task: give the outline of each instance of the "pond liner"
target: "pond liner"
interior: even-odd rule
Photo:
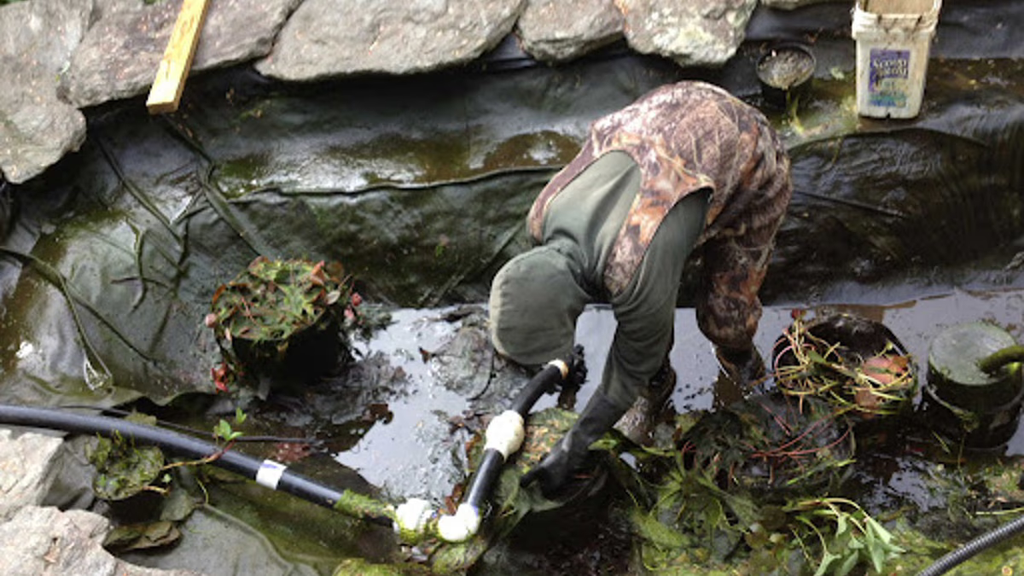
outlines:
[[[246,477],[267,488],[287,493],[318,505],[329,508],[363,520],[389,527],[394,525],[393,511],[390,506],[349,490],[337,491],[287,469],[286,465],[270,460],[262,460],[165,429],[106,416],[84,415],[59,409],[6,405],[0,405],[0,424],[65,431],[80,434],[95,434],[108,438],[132,438],[136,443],[156,446],[173,454],[199,460],[209,459],[208,464]]]
[[[262,460],[166,429],[107,416],[85,415],[59,409],[0,404],[0,425],[6,425],[57,430],[78,434],[98,435],[109,439],[128,438],[139,444],[155,446],[173,454],[197,460],[246,477],[267,488],[286,493],[355,518],[393,528],[403,536],[418,537],[430,532],[449,542],[461,542],[475,535],[479,527],[481,510],[507,457],[520,448],[524,435],[523,422],[542,394],[570,387],[577,387],[585,380],[586,371],[582,346],[577,345],[567,358],[552,360],[533,376],[504,413],[493,419],[486,432],[487,442],[482,461],[455,515],[439,517],[432,512],[429,502],[415,498],[398,507],[349,490],[338,491],[289,470],[287,465],[268,459]],[[509,427],[508,420],[516,420]]]

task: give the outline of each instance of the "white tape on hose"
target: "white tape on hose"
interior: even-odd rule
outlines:
[[[271,460],[264,460],[261,464],[256,474],[255,480],[258,484],[271,489],[276,490],[279,482],[288,466]]]
[[[545,366],[553,366],[559,369],[561,376],[563,380],[567,378],[569,374],[569,367],[567,363],[563,360],[559,359],[555,359],[548,362]]]
[[[519,450],[525,437],[524,422],[523,416],[513,410],[507,410],[491,420],[485,433],[485,449],[494,449],[501,453],[504,459]]]

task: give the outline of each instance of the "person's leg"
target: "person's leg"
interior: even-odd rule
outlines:
[[[716,346],[715,351],[719,366],[719,371],[714,390],[714,403],[716,407],[723,407],[743,399],[758,385],[764,382],[766,375],[764,362],[759,352],[752,347],[745,350]]]
[[[632,406],[618,421],[615,426],[618,431],[638,445],[647,446],[653,444],[653,432],[662,417],[667,413],[670,406],[670,400],[676,384],[676,373],[666,355],[662,366],[645,388]]]

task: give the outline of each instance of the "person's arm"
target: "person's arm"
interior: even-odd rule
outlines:
[[[652,240],[632,280],[622,292],[611,299],[617,322],[616,331],[602,378],[601,388],[614,403],[629,407],[663,364],[673,340],[675,312],[680,280],[689,255],[703,229],[710,191],[705,189],[691,193],[669,211]]]
[[[739,236],[709,239],[704,245],[702,255],[703,265],[699,290],[696,299],[696,310],[698,325],[703,334],[716,346],[731,350],[745,350],[750,348],[761,316],[762,308],[758,293],[763,282],[772,249],[774,225]]]
[[[635,283],[636,289],[615,299],[613,306],[617,324],[613,340],[605,363],[599,390],[615,405],[625,410],[632,406],[641,392],[662,365],[673,340],[675,306],[678,289],[678,270],[643,270],[639,271],[647,273]]]
[[[610,430],[635,401],[641,388],[655,375],[664,358],[671,340],[674,317],[675,290],[679,281],[668,281],[668,270],[636,282],[636,290],[629,290],[613,303],[618,324],[599,387],[594,392],[574,425],[545,458],[520,479],[524,487],[536,482],[546,498],[556,498],[586,461],[590,445]]]
[[[792,185],[789,173],[790,164],[782,144],[770,126],[758,124],[757,138],[743,140],[749,144],[735,153],[749,156],[733,179],[737,188],[722,193],[718,199],[722,202],[702,246],[701,284],[697,296],[696,308],[698,324],[705,336],[721,350],[734,351],[749,351],[761,316],[762,308],[758,294],[764,280],[774,247],[775,235],[786,213],[792,193]]]
[[[763,212],[759,218],[745,218],[741,225],[704,241],[702,256],[701,285],[696,297],[696,315],[700,330],[715,346],[716,355],[723,373],[738,390],[745,390],[763,378],[765,369],[763,360],[752,343],[762,312],[762,305],[758,294],[765,277],[774,246],[775,234],[784,214],[790,194],[786,191],[775,198],[774,208],[778,213],[766,218]]]

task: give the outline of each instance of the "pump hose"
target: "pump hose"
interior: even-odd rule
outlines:
[[[553,360],[532,378],[504,412],[492,419],[485,433],[485,444],[481,462],[465,494],[454,515],[442,515],[436,519],[436,532],[441,539],[448,542],[463,542],[476,535],[481,523],[483,507],[508,458],[520,448],[525,436],[524,423],[534,405],[543,394],[553,392],[560,386],[564,389],[575,389],[582,383],[586,373],[582,346],[577,344],[567,358]],[[400,506],[398,525],[420,526],[429,521],[420,519],[404,521],[405,512]],[[409,516],[422,518],[423,508],[418,502],[416,507],[409,507]]]
[[[938,576],[943,574],[977,554],[1006,540],[1024,531],[1024,516],[1023,516],[980,536],[942,557],[917,576]]]
[[[465,502],[479,509],[482,507],[501,471],[507,455],[494,448],[485,448],[481,463],[466,493]],[[541,395],[551,390],[567,377],[556,364],[549,364],[536,374],[510,405],[509,410],[518,414],[523,418],[527,417],[531,409]]]
[[[391,506],[349,490],[337,491],[289,470],[286,465],[270,460],[261,460],[168,430],[105,416],[75,414],[64,410],[0,404],[0,424],[57,430],[81,434],[96,434],[109,438],[131,438],[139,444],[152,445],[177,455],[193,459],[210,459],[209,464],[254,480],[264,487],[287,493],[318,505],[336,510],[358,518],[391,527],[395,516]]]

